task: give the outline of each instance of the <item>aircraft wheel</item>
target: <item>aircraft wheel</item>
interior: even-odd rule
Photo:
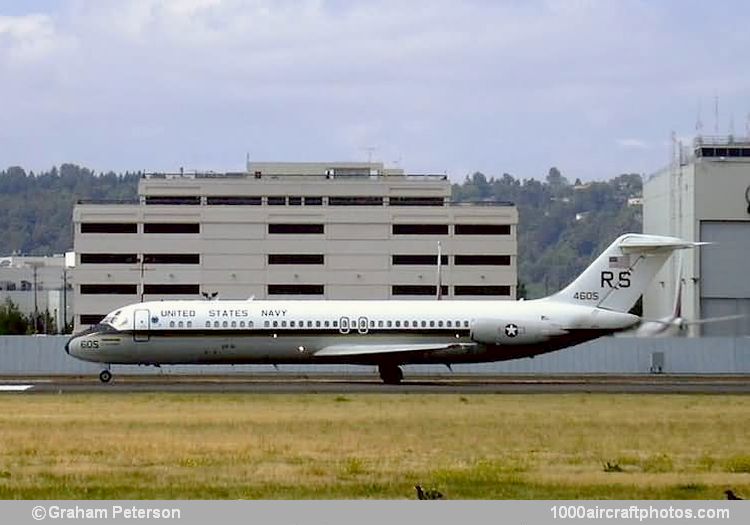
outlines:
[[[108,383],[112,379],[112,375],[110,371],[105,369],[100,372],[99,377],[100,381],[103,383]]]
[[[379,365],[379,373],[382,380],[385,384],[394,384],[392,385],[400,384],[403,379],[403,372],[399,366],[393,366]]]

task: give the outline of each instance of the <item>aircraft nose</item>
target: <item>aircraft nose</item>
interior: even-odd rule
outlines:
[[[68,339],[65,345],[65,353],[73,357],[79,357],[80,347],[80,335],[74,335]]]

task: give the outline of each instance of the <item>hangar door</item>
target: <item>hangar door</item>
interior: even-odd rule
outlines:
[[[748,269],[750,261],[750,221],[701,221],[700,234],[700,241],[715,243],[700,248],[700,280],[701,300],[700,309],[702,318],[708,318],[739,314],[747,316],[740,319],[725,322],[707,323],[702,326],[702,334],[706,336],[737,335],[750,335],[750,281]]]

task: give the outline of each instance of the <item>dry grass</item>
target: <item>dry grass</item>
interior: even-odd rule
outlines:
[[[719,498],[727,486],[750,495],[750,396],[564,395],[346,395],[252,395],[112,394],[108,395],[7,395],[0,398],[0,498],[411,498],[415,482],[437,487],[451,498]],[[607,461],[622,471],[604,472]]]

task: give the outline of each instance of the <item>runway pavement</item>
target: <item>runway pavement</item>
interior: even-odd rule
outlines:
[[[326,393],[335,394],[378,393],[449,394],[530,394],[571,393],[637,393],[660,394],[750,394],[750,376],[547,376],[543,377],[517,376],[442,376],[408,379],[399,385],[384,385],[374,376],[355,377],[339,376],[287,376],[265,374],[252,376],[199,377],[175,376],[119,376],[107,385],[91,378],[38,378],[26,379],[14,378],[0,379],[0,395],[48,393],[131,393],[135,392],[154,393],[230,393],[277,394]]]

